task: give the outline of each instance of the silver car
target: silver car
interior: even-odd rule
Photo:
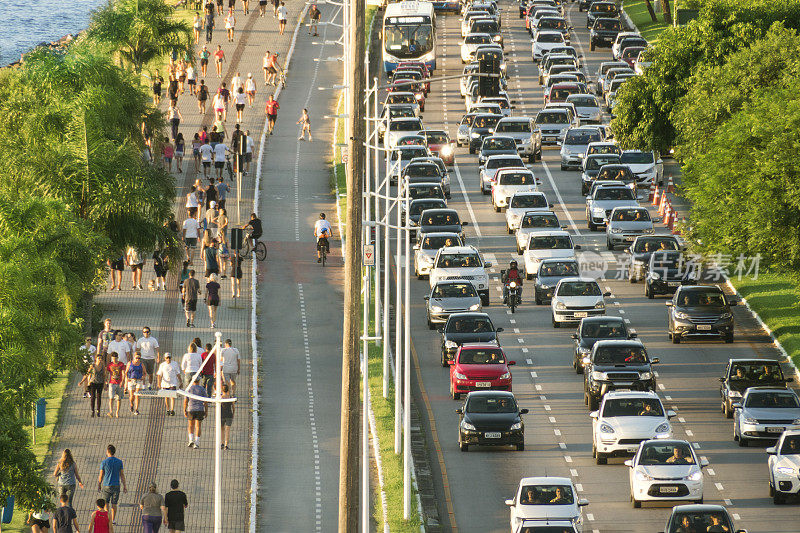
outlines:
[[[595,126],[572,128],[568,130],[563,141],[560,153],[560,166],[561,170],[573,169],[582,169],[583,158],[588,146],[592,142],[596,142],[602,140],[602,133]]]
[[[565,137],[567,131],[572,124],[571,118],[568,109],[559,108],[555,109],[548,109],[540,111],[536,116],[535,123],[538,129],[541,130],[542,140],[542,144],[553,144],[560,145]]]
[[[414,247],[414,270],[418,279],[423,279],[430,274],[436,254],[440,248],[449,247],[463,246],[463,242],[457,233],[451,232],[431,232],[425,234],[423,238],[418,239]]]
[[[746,390],[741,401],[733,403],[734,410],[734,439],[743,447],[747,446],[750,440],[762,440],[777,439],[786,430],[793,430],[800,429],[800,401],[796,393],[791,389],[768,387],[751,387]]]
[[[633,208],[640,207],[632,190],[626,186],[615,182],[609,182],[607,186],[599,183],[593,188],[592,193],[586,200],[586,216],[588,229],[595,232],[599,226],[605,225],[613,210],[618,207],[624,207]]]
[[[582,123],[600,123],[602,118],[602,111],[599,103],[594,95],[588,94],[574,94],[567,97],[566,102],[573,104]]]
[[[615,207],[608,218],[606,230],[607,244],[607,249],[612,250],[618,245],[628,245],[634,241],[639,235],[648,235],[654,233],[653,222],[647,209],[643,207]]]
[[[462,312],[479,312],[483,309],[481,299],[472,283],[467,280],[448,280],[436,283],[433,287],[430,294],[425,297],[426,302],[427,322],[429,329],[435,329],[437,324],[444,324],[451,314]]]
[[[495,134],[506,136],[515,139],[518,152],[521,156],[527,157],[529,163],[534,163],[537,158],[541,160],[541,132],[536,126],[533,119],[529,117],[507,117],[500,120],[495,127]]]
[[[462,117],[462,119],[458,126],[457,132],[456,141],[457,146],[463,146],[469,144],[469,130],[471,126],[472,122],[477,114],[475,113],[468,113]]]

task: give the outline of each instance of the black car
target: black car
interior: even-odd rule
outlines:
[[[589,406],[590,412],[598,409],[600,401],[605,393],[612,390],[624,389],[644,391],[656,391],[656,380],[650,365],[659,363],[658,358],[650,359],[643,344],[637,340],[598,340],[593,346],[589,364],[585,367],[584,382],[585,403]]]
[[[725,375],[719,378],[720,383],[721,409],[727,418],[732,418],[734,411],[732,404],[741,401],[745,391],[748,387],[767,386],[773,388],[780,388],[787,387],[786,383],[792,382],[793,378],[785,378],[780,364],[777,360],[761,359],[730,359],[726,368]]]
[[[664,528],[660,533],[681,533],[689,531],[713,531],[747,533],[746,529],[735,529],[727,509],[720,505],[698,504],[690,504],[688,505],[679,505],[672,508],[672,512]]]
[[[577,374],[583,374],[586,366],[590,363],[592,348],[597,341],[604,340],[620,340],[636,338],[637,334],[629,330],[622,317],[604,315],[604,316],[587,317],[581,320],[576,333],[571,335],[575,341],[573,366]]]
[[[445,195],[447,199],[450,199],[451,195],[449,174],[446,166],[443,160],[437,156],[426,156],[412,159],[408,164],[421,163],[428,163],[435,164],[439,169],[442,180],[442,184]]]
[[[595,180],[600,181],[619,181],[635,190],[636,178],[628,165],[620,164],[606,164],[601,167],[596,175]]]
[[[620,20],[615,18],[599,18],[594,21],[590,31],[590,50],[594,51],[597,46],[612,46],[617,36],[623,29],[622,25]]]
[[[483,113],[475,116],[468,130],[469,146],[469,153],[474,154],[482,144],[484,137],[492,134],[497,123],[503,116],[498,114]]]
[[[408,211],[410,226],[419,226],[419,221],[423,212],[430,209],[448,208],[445,200],[437,198],[423,198],[412,200],[410,203]],[[416,240],[416,231],[415,229],[411,231],[410,236],[412,240]]]
[[[578,0],[578,6],[579,12],[586,11],[587,11],[596,0]]]
[[[407,183],[419,183],[442,182],[443,179],[440,168],[435,164],[431,162],[410,162],[403,170],[403,179],[405,179]]]
[[[652,299],[657,295],[674,293],[681,284],[686,278],[687,269],[684,256],[681,251],[656,251],[651,255],[645,279],[645,287],[644,291],[645,295],[648,299]]]
[[[484,33],[488,34],[493,42],[503,46],[503,38],[500,29],[500,25],[498,20],[491,19],[485,18],[487,19],[476,19],[472,21],[468,33]]]
[[[487,158],[493,155],[517,155],[518,151],[516,146],[516,142],[514,138],[497,135],[492,135],[484,138],[479,151],[479,164],[483,165]]]
[[[588,9],[587,16],[587,23],[586,28],[588,29],[592,27],[595,21],[601,18],[607,18],[612,19],[620,17],[619,9],[615,2],[607,1],[592,1]]]
[[[534,285],[534,298],[536,305],[541,305],[544,303],[549,303],[552,298],[553,292],[559,280],[568,277],[579,277],[579,267],[577,261],[570,259],[563,259],[555,258],[553,259],[545,259],[540,262],[536,275]]]
[[[445,324],[441,329],[441,362],[443,367],[447,367],[454,356],[459,346],[466,343],[499,343],[497,333],[502,332],[504,328],[495,328],[488,314],[480,312],[452,313]]]
[[[613,164],[620,164],[621,160],[621,156],[617,154],[590,154],[584,158],[582,165],[581,184],[581,194],[584,195],[588,194],[593,181],[595,181],[600,170],[604,165]]]
[[[727,297],[719,287],[708,285],[682,285],[677,290],[672,299],[665,304],[669,307],[668,320],[668,326],[669,336],[674,344],[679,344],[682,338],[707,336],[720,337],[727,343],[732,343],[734,339],[734,324],[731,307],[737,304],[738,300],[733,297]]]
[[[466,452],[470,445],[479,445],[490,446],[505,445],[515,446],[518,451],[524,451],[524,424],[520,415],[528,413],[528,409],[520,409],[512,393],[503,391],[472,391],[467,394],[463,407],[455,411],[460,417],[458,442],[461,451]]]
[[[657,236],[638,236],[626,251],[628,254],[628,278],[631,284],[646,278],[651,255],[656,251],[680,250],[681,246],[676,237],[663,235]]]
[[[463,243],[464,236],[462,226],[469,224],[460,220],[458,213],[455,209],[443,208],[428,209],[422,212],[418,222],[420,234],[436,232],[450,232],[457,233],[461,238]]]

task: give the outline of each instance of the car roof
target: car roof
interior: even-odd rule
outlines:
[[[752,392],[765,392],[786,393],[790,393],[793,395],[797,396],[797,393],[792,389],[783,388],[771,386],[758,386],[754,387],[748,387],[745,392],[745,394]]]
[[[570,111],[565,107],[557,107],[553,106],[555,107],[548,107],[540,110],[537,114],[537,115],[544,112],[553,112],[562,113],[566,114]]]
[[[597,283],[597,281],[593,278],[576,276],[574,277],[568,277],[560,279],[558,284],[574,282]],[[540,235],[540,233],[535,233],[531,235]]]
[[[546,211],[536,210],[528,211],[524,213],[523,217],[532,216],[557,216],[554,211],[550,210]],[[551,232],[537,232],[537,234],[546,233],[553,233]],[[563,231],[562,229],[558,231]],[[539,192],[541,191],[536,191]]]
[[[488,343],[476,342],[474,343],[470,343],[462,344],[460,348],[463,349],[485,349],[490,348],[503,350],[501,347],[494,343]]]
[[[486,318],[491,321],[490,317],[489,317],[488,313],[482,312],[461,312],[459,313],[451,313],[448,320],[455,317],[460,318],[472,317],[477,318]]]
[[[471,36],[484,36],[488,38],[490,37],[490,34],[483,32],[471,32],[466,35],[466,39],[467,38]]]
[[[559,31],[544,30],[542,31],[537,32],[537,37],[541,35],[553,35],[557,34],[560,35],[564,35]],[[542,17],[545,18],[554,18],[552,17]]]
[[[506,172],[511,173],[511,172],[516,173],[527,173],[533,175],[533,171],[527,168],[509,167],[503,167],[497,170],[497,174],[499,175]],[[539,191],[524,191],[527,192],[541,192]],[[495,157],[494,155],[489,157]]]
[[[596,342],[595,346],[632,346],[645,347],[642,341],[638,339],[603,339]]]
[[[424,211],[427,213],[454,213],[458,214],[457,210],[456,209],[448,208],[435,208],[433,209],[428,209]]]
[[[440,252],[443,252],[455,254],[478,253],[478,251],[475,247],[471,246],[456,246],[452,247],[444,247],[440,248]]]
[[[660,399],[658,395],[653,391],[608,391],[604,396],[604,398],[649,398]]]
[[[581,322],[583,323],[600,322],[605,322],[609,321],[620,322],[624,324],[624,320],[621,316],[605,315],[597,316],[583,318]]]
[[[727,516],[728,512],[727,509],[721,505],[709,504],[688,504],[684,505],[678,505],[673,507],[672,512],[674,514],[678,512],[724,512]]]
[[[455,238],[459,237],[457,233],[453,232],[426,232],[423,237],[448,237]]]
[[[577,258],[545,258],[547,259],[543,259],[540,263],[540,266],[544,264],[553,263],[573,262],[573,263],[577,262]]]
[[[553,230],[551,231],[542,231],[529,234],[532,237],[555,236],[567,236],[572,237],[567,231],[563,230]],[[540,211],[535,214],[542,214]]]
[[[455,284],[471,284],[471,281],[464,279],[448,279],[444,280],[441,280],[437,281],[434,285],[434,287],[442,285]]]
[[[534,485],[555,484],[574,485],[571,479],[566,477],[544,476],[539,476],[537,477],[525,477],[520,480],[520,485]]]
[[[680,292],[692,292],[709,291],[709,290],[718,292],[721,294],[725,293],[718,287],[714,285],[682,285],[678,287]]]
[[[748,358],[747,358],[729,358],[729,364],[738,363],[757,363],[761,364],[766,363],[780,363],[780,361],[773,359]]]
[[[499,154],[491,155],[486,158],[486,162],[491,161],[515,157],[515,154],[511,153],[507,154]],[[517,158],[522,159],[520,156],[516,155]],[[514,139],[510,138],[509,139],[513,141],[513,140]]]
[[[533,119],[531,118],[533,117],[525,116],[508,116],[510,117],[505,117],[500,120],[499,122],[527,122]]]

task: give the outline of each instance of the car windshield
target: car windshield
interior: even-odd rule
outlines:
[[[498,184],[501,185],[535,185],[535,178],[531,173],[519,172],[505,172],[499,177]]]
[[[567,485],[532,485],[523,487],[520,497],[520,504],[527,505],[570,505],[574,504],[574,496],[571,486]]]
[[[576,276],[578,273],[578,264],[574,262],[549,262],[545,263],[542,263],[538,271],[539,276],[549,277],[556,276]]]
[[[782,445],[780,451],[781,455],[796,455],[800,454],[800,435],[791,435],[785,437]]]
[[[527,249],[533,250],[556,249],[572,249],[573,247],[571,240],[569,236],[537,236],[534,234],[531,238]]]
[[[491,42],[490,36],[485,34],[477,34],[473,35],[468,35],[465,40],[465,44],[486,44]]]
[[[433,291],[431,296],[438,299],[445,298],[477,298],[477,293],[474,287],[471,283],[446,283],[444,284],[438,284]]]
[[[563,37],[561,34],[547,33],[541,33],[536,38],[536,42],[543,43],[563,43]]]
[[[496,349],[462,349],[459,354],[458,361],[461,364],[505,364],[506,362],[503,352],[498,348]]]
[[[484,317],[456,318],[451,317],[448,321],[446,331],[450,333],[489,333],[495,331],[493,325],[489,319]]]
[[[549,208],[547,200],[543,194],[536,194],[534,195],[516,195],[512,197],[508,208]]]
[[[542,112],[537,115],[536,123],[552,124],[567,124],[570,122],[567,113],[553,112]]]
[[[404,107],[399,107],[395,108],[389,108],[389,116],[392,118],[413,117],[414,113],[413,109]]]
[[[459,238],[455,236],[429,236],[424,238],[421,245],[421,249],[433,249],[437,250],[443,247],[449,247],[460,246],[461,242]]]
[[[621,56],[623,58],[631,58],[638,57],[639,53],[645,49],[645,47],[635,46],[629,46],[623,49]]]
[[[393,80],[407,79],[416,80],[421,80],[422,76],[421,72],[417,71],[409,70],[396,70],[393,76]]]
[[[490,103],[495,103],[499,105],[501,109],[509,109],[510,107],[510,103],[505,99],[494,99],[490,100]]]
[[[648,211],[645,209],[615,209],[615,210],[612,216],[612,221],[633,222],[650,222],[650,217]]]
[[[449,211],[447,212],[441,212],[425,214],[421,223],[424,225],[434,226],[453,225],[458,225],[460,222],[457,212],[453,211]]]
[[[752,408],[784,408],[795,409],[799,407],[797,396],[789,392],[785,393],[779,392],[755,392],[747,395],[745,407]]]
[[[384,43],[386,51],[397,57],[404,58],[413,58],[430,51],[433,47],[433,29],[432,25],[414,24],[406,25],[386,25],[384,29]]]
[[[554,18],[547,17],[540,20],[537,27],[541,30],[567,30],[567,24],[564,19]]]
[[[768,383],[784,383],[784,378],[780,366],[777,362],[769,363],[757,362],[759,363],[747,363],[742,362],[731,365],[729,376],[731,381],[752,381]]]
[[[444,253],[440,255],[437,267],[442,268],[473,268],[480,267],[482,264],[480,257],[477,253],[468,253],[456,254]]]
[[[575,530],[573,526],[566,526],[536,525],[536,521],[524,521],[517,533],[575,533]],[[529,523],[535,524],[530,526]]]
[[[413,131],[419,130],[423,128],[421,121],[417,120],[395,120],[390,123],[389,130],[392,131]]]
[[[596,179],[601,180],[616,180],[625,181],[633,179],[631,174],[629,170],[625,167],[613,166],[609,168],[601,168]]]
[[[602,416],[607,417],[636,416],[643,416],[664,417],[664,412],[661,403],[657,398],[614,398],[612,399],[606,399],[603,405]]]
[[[409,176],[434,177],[440,177],[439,167],[435,165],[410,165],[406,168],[405,173]]]
[[[473,112],[481,113],[500,114],[500,108],[493,105],[480,105],[472,108]]]
[[[410,160],[417,157],[427,157],[427,150],[423,147],[416,147],[414,148],[405,148],[400,151],[402,160]]]
[[[592,96],[582,96],[572,95],[568,100],[569,103],[573,103],[577,107],[598,107],[597,100]]]
[[[686,512],[681,511],[673,514],[669,531],[666,533],[706,532],[721,533],[728,533],[734,531],[727,513],[710,511]]]
[[[474,115],[468,114],[463,117],[461,123],[463,125],[471,126],[474,120],[476,115]]]
[[[412,104],[416,103],[415,98],[412,94],[389,94],[387,98],[387,104],[397,104],[399,103]]]
[[[671,238],[664,238],[652,237],[654,238],[637,239],[634,249],[634,253],[650,253],[659,250],[678,250],[679,248],[677,242]],[[623,189],[630,191],[627,187]]]
[[[500,115],[493,114],[489,115],[481,115],[477,116],[473,122],[472,126],[479,128],[490,128],[496,125],[500,118]]]
[[[654,161],[654,156],[652,152],[624,152],[621,156],[621,163],[626,164],[652,164]]]
[[[601,140],[600,132],[595,130],[596,131],[569,131],[566,136],[565,140],[565,144],[574,145],[584,145]]]
[[[683,291],[678,299],[678,305],[684,307],[715,307],[724,306],[725,302],[723,294],[721,292],[711,291]]]
[[[623,345],[595,345],[594,362],[597,364],[611,365],[640,364],[647,363],[648,360],[645,348],[642,346],[634,344],[625,344]]]
[[[409,196],[412,200],[416,199],[425,198],[443,198],[443,194],[439,186],[431,185],[426,185],[424,186],[419,186],[409,187]]]
[[[533,214],[529,215],[526,215],[522,221],[521,226],[523,228],[560,228],[559,220],[555,214]]]
[[[550,95],[550,101],[560,101],[567,100],[565,99],[579,90],[576,88],[560,88],[551,90]],[[598,139],[593,140],[599,140],[599,136]]]
[[[695,464],[695,460],[688,443],[679,442],[677,443],[660,443],[652,441],[644,444],[640,454],[639,465],[680,465]]]
[[[594,28],[599,30],[616,31],[621,30],[621,25],[620,21],[616,20],[610,20],[598,19],[595,23]]]
[[[425,141],[424,137],[414,135],[412,136],[405,136],[400,138],[397,142],[397,146],[419,146],[424,145]]]
[[[495,21],[481,20],[476,20],[472,25],[471,29],[475,32],[487,33],[491,34],[499,32],[499,27]]]
[[[489,159],[486,163],[485,168],[488,169],[504,168],[509,167],[525,167],[524,162],[518,157],[513,158],[497,158]]]
[[[601,296],[601,291],[597,283],[593,281],[589,282],[577,281],[572,282],[561,283],[558,290],[558,296]]]
[[[628,79],[632,77],[633,76],[618,76],[614,78],[614,79],[611,83],[610,87],[609,92],[616,92],[623,83]]]
[[[627,332],[623,322],[621,321],[605,322],[590,322],[584,321],[581,330],[581,336],[585,338],[598,338],[602,339],[606,338],[610,339],[617,338],[627,338]]]
[[[594,200],[634,200],[633,192],[629,187],[604,187],[598,189],[595,193]]]
[[[529,121],[525,120],[526,121],[513,120],[515,121],[502,121],[497,124],[496,132],[511,133],[530,133],[531,129]]]
[[[620,150],[618,146],[614,144],[597,144],[599,145],[590,146],[587,151],[589,151],[587,155],[600,154],[620,154]]]
[[[445,207],[445,202],[439,199],[437,200],[424,200],[412,201],[409,211],[410,216],[419,215],[424,211],[428,209],[432,209]]]
[[[588,157],[586,163],[586,170],[598,170],[605,165],[619,162],[620,158],[616,154],[608,153],[601,156],[595,157]]]
[[[465,407],[465,411],[469,413],[483,414],[506,413],[515,413],[519,410],[513,397],[505,396],[494,397],[481,395],[469,398]]]
[[[449,142],[448,135],[443,132],[426,132],[427,142],[430,144],[434,144],[438,145],[441,144],[445,144]]]
[[[593,13],[612,13],[610,14],[616,13],[617,9],[616,10],[616,5],[612,4],[608,4],[599,2],[596,2],[591,5],[590,12]]]
[[[491,137],[484,140],[482,150],[516,150],[516,145],[514,139],[509,138],[497,137]]]

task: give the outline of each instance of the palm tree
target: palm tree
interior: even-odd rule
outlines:
[[[174,9],[162,0],[110,0],[105,6],[94,12],[89,33],[90,38],[109,45],[117,52],[122,60],[139,73],[147,62],[175,51],[191,55],[192,29],[185,22],[174,20],[172,16]]]

